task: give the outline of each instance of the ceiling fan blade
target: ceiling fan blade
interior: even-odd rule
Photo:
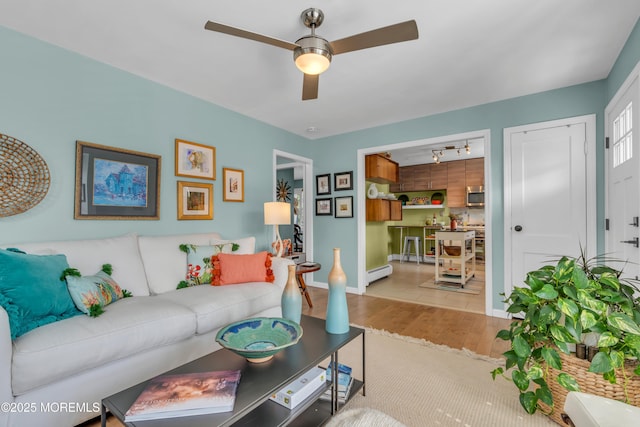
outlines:
[[[413,40],[418,38],[418,31],[415,19],[408,21],[388,26],[365,32],[334,41],[330,43],[334,55],[383,45],[406,41]]]
[[[317,99],[318,95],[318,91],[319,75],[314,75],[304,74],[303,84],[302,101],[306,100]]]
[[[241,29],[210,21],[205,24],[205,29],[209,30],[256,41],[290,50],[294,50],[299,45],[287,41],[274,38]]]

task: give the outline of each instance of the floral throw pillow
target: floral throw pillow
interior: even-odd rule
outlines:
[[[65,270],[64,275],[70,295],[74,303],[79,310],[92,317],[96,317],[104,312],[104,307],[120,299],[131,296],[129,292],[123,289],[115,282],[111,276],[111,266],[106,263],[101,271],[92,276],[81,276],[77,269],[69,269]]]
[[[187,253],[187,267],[186,278],[178,284],[178,289],[186,287],[195,286],[205,284],[210,284],[212,280],[212,273],[213,269],[212,258],[216,255],[222,253],[231,253],[238,250],[239,244],[232,242],[220,242],[222,243],[211,245],[196,245],[186,244],[180,245],[180,250]]]
[[[274,282],[275,277],[271,268],[272,264],[271,254],[265,251],[254,254],[227,254],[221,253],[212,258],[213,276],[211,284],[215,286],[254,282]]]

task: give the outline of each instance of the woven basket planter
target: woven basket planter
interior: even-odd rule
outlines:
[[[640,377],[632,373],[638,363],[625,362],[625,372],[629,380],[626,387],[626,397],[624,387],[620,384],[623,380],[622,372],[617,372],[618,384],[612,384],[603,378],[601,374],[588,372],[590,361],[578,358],[573,354],[568,355],[558,350],[562,363],[562,371],[550,367],[547,382],[552,393],[555,409],[549,416],[553,421],[562,426],[568,426],[561,417],[568,391],[557,382],[558,375],[564,372],[574,377],[580,387],[581,392],[587,393],[624,402],[627,396],[631,405],[640,407]],[[540,401],[540,405],[546,413],[551,409]]]

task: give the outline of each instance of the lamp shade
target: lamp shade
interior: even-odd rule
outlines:
[[[264,205],[264,223],[267,225],[280,225],[291,224],[291,207],[289,203],[283,202],[265,202]]]

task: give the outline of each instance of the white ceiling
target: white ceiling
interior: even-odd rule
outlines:
[[[640,0],[408,0],[392,2],[377,0],[317,0],[310,4],[292,0],[238,0],[228,1],[196,0],[1,0],[0,5],[0,24],[227,108],[308,138],[313,139],[606,78],[640,14]],[[302,74],[296,69],[290,51],[265,44],[204,30],[207,19],[293,42],[309,31],[298,18],[303,9],[312,6],[324,10],[325,20],[317,32],[329,41],[411,19],[417,20],[419,39],[335,56],[329,70],[320,76],[319,99],[301,102]]]

